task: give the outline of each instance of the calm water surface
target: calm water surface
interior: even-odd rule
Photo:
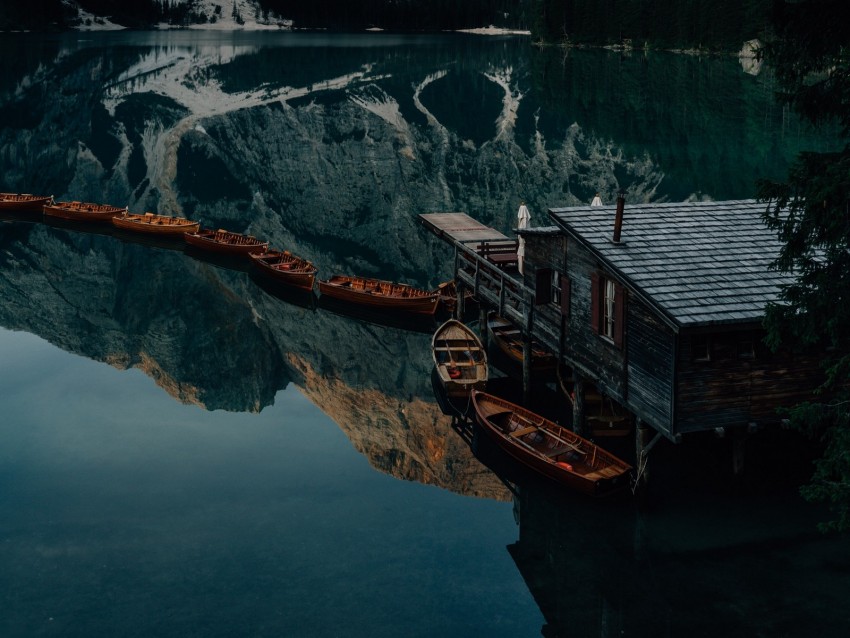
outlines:
[[[516,540],[516,526],[508,503],[457,495],[437,487],[401,481],[374,470],[332,421],[291,385],[275,397],[275,403],[258,414],[210,412],[174,401],[141,372],[119,370],[60,350],[35,336],[3,330],[0,334],[3,419],[0,428],[0,538],[2,635],[288,635],[321,636],[374,635],[536,635],[543,619],[504,546]]]
[[[794,487],[809,469],[789,434],[748,443],[748,475],[738,482],[729,477],[728,441],[699,441],[655,448],[651,498],[642,508],[627,499],[601,504],[559,493],[516,470],[485,445],[472,449],[435,403],[430,378],[430,325],[383,325],[266,288],[238,265],[215,263],[171,245],[144,243],[104,229],[78,229],[11,217],[0,221],[0,635],[7,636],[384,636],[846,636],[849,632],[850,555],[845,542],[813,531],[821,513],[801,502]],[[588,202],[597,191],[609,202],[622,187],[630,201],[753,198],[757,178],[781,178],[799,149],[829,147],[830,135],[813,133],[773,102],[771,74],[744,69],[737,60],[587,51],[537,51],[523,38],[348,36],[293,34],[133,33],[77,36],[0,35],[0,190],[50,193],[62,199],[105,202],[199,218],[205,225],[253,233],[316,262],[322,277],[338,272],[379,276],[431,287],[449,276],[449,252],[416,223],[417,213],[459,210],[509,232],[520,200],[531,204],[534,224],[545,224],[545,208]]]

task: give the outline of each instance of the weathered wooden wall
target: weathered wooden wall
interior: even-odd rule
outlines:
[[[591,321],[591,276],[599,272],[616,280],[584,246],[561,234],[544,232],[526,236],[526,253],[523,281],[526,288],[535,291],[539,272],[544,269],[562,273],[569,279],[569,303],[566,314],[562,307],[550,301],[534,303],[531,311],[533,336],[589,380],[597,384],[602,392],[623,405],[649,425],[671,438],[691,432],[756,425],[767,426],[780,423],[777,407],[793,405],[809,397],[822,378],[816,358],[788,354],[770,354],[761,342],[763,333],[752,326],[681,329],[678,333],[653,307],[627,292],[624,345],[620,348],[610,339],[598,334]],[[711,357],[705,361],[694,361],[694,338],[711,342]],[[741,343],[753,343],[752,353],[742,353]]]
[[[602,391],[624,404],[627,393],[626,357],[624,350],[616,347],[612,341],[596,333],[591,322],[591,274],[599,270],[599,265],[591,253],[573,241],[568,240],[567,250],[566,273],[571,282],[571,302],[567,343],[567,352],[577,365],[591,372],[590,378],[596,381]]]
[[[661,320],[647,305],[632,296],[628,302],[626,343],[628,378],[628,395],[627,400],[630,410],[657,429],[673,435],[673,414],[675,343],[676,335],[672,328]]]
[[[561,273],[565,272],[566,237],[560,234],[548,234],[546,235],[530,235],[526,237],[526,256],[523,277],[524,284],[531,289],[535,289],[538,271],[542,269],[550,269]],[[562,315],[560,307],[552,303],[534,304],[533,319],[535,337],[544,345],[555,354],[559,354],[561,349]]]
[[[680,343],[678,359],[676,425],[679,432],[724,428],[743,427],[753,424],[760,426],[776,425],[782,421],[777,408],[788,407],[812,397],[813,389],[822,382],[823,375],[816,357],[784,352],[773,354],[760,342],[764,335],[762,330],[739,330],[709,334],[684,331],[680,334]],[[694,361],[693,346],[696,335],[703,339],[707,337],[711,344],[711,358],[706,361]],[[754,345],[752,358],[742,358],[739,344],[749,341]]]

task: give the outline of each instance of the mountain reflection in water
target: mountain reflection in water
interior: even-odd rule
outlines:
[[[246,273],[214,266],[176,251],[154,248],[101,235],[38,224],[4,224],[0,242],[0,323],[8,328],[34,332],[63,349],[122,368],[140,368],[176,399],[212,410],[257,411],[270,404],[279,390],[293,382],[340,426],[377,469],[401,478],[442,485],[468,494],[506,499],[505,489],[475,461],[456,437],[431,396],[429,339],[423,334],[367,323],[350,317],[290,303],[262,291]]]
[[[596,191],[609,203],[622,187],[629,201],[753,198],[757,177],[783,177],[797,150],[829,146],[829,135],[814,134],[775,104],[769,72],[750,76],[732,59],[601,51],[541,51],[514,37],[206,33],[166,32],[45,36],[6,34],[0,41],[0,188],[191,217],[210,227],[250,233],[314,262],[322,278],[337,272],[396,280],[431,288],[449,277],[451,258],[447,248],[417,225],[417,213],[458,210],[509,233],[520,201],[530,204],[534,225],[545,224],[545,208],[589,202]],[[19,222],[0,222],[0,327],[35,334],[66,351],[118,367],[140,369],[177,400],[213,411],[262,412],[291,384],[334,420],[373,467],[393,476],[505,503],[512,494],[472,453],[433,399],[428,333],[363,320],[259,284],[240,265],[212,263],[177,246],[138,242],[108,231]],[[626,501],[601,506],[507,477],[518,489],[519,540],[508,549],[545,618],[544,636],[846,635],[848,622],[841,612],[850,565],[844,548],[807,534],[815,518],[791,491],[769,497],[759,509],[746,500],[669,500],[663,512],[635,513]],[[475,563],[451,557],[479,579],[444,605],[470,605],[493,587],[487,568],[497,557],[465,552]],[[227,538],[208,556],[200,550],[188,572],[202,584],[233,563]],[[11,578],[35,578],[22,555],[54,556],[64,551],[22,540]],[[509,598],[485,610],[489,629],[513,613]],[[383,493],[351,496],[350,513],[365,503],[378,518]],[[370,590],[370,575],[343,571],[357,592]],[[478,545],[453,519],[451,543]],[[262,521],[277,486],[263,486],[273,494],[245,518]],[[431,605],[452,583],[425,582]],[[275,522],[255,536],[258,543],[289,523]],[[400,601],[407,619],[421,609],[416,602]],[[267,559],[239,546],[247,565]],[[437,578],[412,560],[401,568]],[[38,522],[20,502],[11,512]],[[190,493],[206,508],[209,489]],[[84,591],[98,597],[104,589],[87,581]],[[291,557],[310,576],[327,565],[303,565]],[[382,601],[395,600],[393,587],[378,591]],[[324,596],[318,575],[308,596]],[[91,547],[82,541],[78,550],[86,565]],[[254,611],[247,595],[236,602]],[[282,548],[261,546],[275,557]]]

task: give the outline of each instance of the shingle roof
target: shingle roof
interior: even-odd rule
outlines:
[[[550,217],[571,236],[585,245],[638,292],[680,326],[692,326],[759,321],[763,317],[765,304],[777,298],[780,284],[792,281],[792,277],[768,268],[779,254],[780,244],[775,233],[764,225],[760,216],[768,205],[753,200],[625,205],[620,245],[611,242],[616,206],[549,209]]]

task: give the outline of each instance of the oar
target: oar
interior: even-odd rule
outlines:
[[[515,415],[519,418],[537,427],[539,432],[540,430],[545,434],[557,440],[576,452],[583,455],[587,454],[580,449],[573,443],[566,440],[545,428],[541,427],[544,423],[536,423],[530,419],[527,418],[520,415]]]

